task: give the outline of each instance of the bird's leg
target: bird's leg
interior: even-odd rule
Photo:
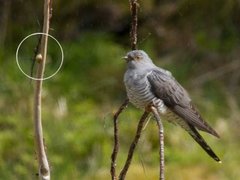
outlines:
[[[166,114],[167,110],[167,108],[164,103],[161,99],[153,99],[151,105],[152,103],[152,106],[156,108],[159,114]],[[152,112],[152,109],[151,110]]]

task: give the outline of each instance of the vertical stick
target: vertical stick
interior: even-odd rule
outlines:
[[[40,45],[40,49],[39,53],[36,57],[36,61],[38,62],[36,78],[40,79],[36,81],[35,93],[34,102],[34,118],[35,138],[37,152],[37,156],[39,165],[39,178],[43,180],[50,180],[50,170],[44,145],[43,136],[42,126],[41,109],[41,104],[42,86],[45,66],[47,51],[48,36],[44,35],[42,35]],[[42,32],[48,34],[49,30],[50,16],[51,4],[51,0],[45,0],[44,3],[44,15],[43,28]]]
[[[130,33],[131,45],[132,50],[136,50],[137,48],[137,33],[138,17],[138,4],[137,0],[129,0],[131,13],[132,18],[131,29]]]
[[[151,109],[154,116],[157,122],[159,133],[159,143],[160,147],[159,151],[160,159],[160,174],[159,178],[160,180],[164,180],[165,179],[164,174],[164,165],[165,167],[164,160],[164,130],[162,122],[160,117],[156,108],[152,106]]]
[[[121,172],[120,171],[119,180],[124,180],[127,172],[131,163],[134,152],[137,144],[140,138],[141,134],[144,124],[145,121],[149,114],[149,112],[145,111],[140,120],[138,125],[135,137],[129,149],[128,156],[124,166]]]
[[[127,106],[129,102],[129,98],[128,100],[127,98],[118,110],[114,115],[114,146],[113,151],[111,157],[112,162],[111,163],[111,168],[110,173],[111,171],[112,180],[117,180],[116,171],[116,161],[119,148],[119,143],[118,126],[118,117],[121,113]]]

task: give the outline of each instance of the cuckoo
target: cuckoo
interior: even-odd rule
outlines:
[[[198,131],[199,130],[206,132],[214,136],[219,138],[219,136],[215,130],[205,121],[203,119],[197,110],[194,106],[187,92],[176,80],[169,71],[163,69],[156,66],[145,52],[141,50],[135,50],[127,53],[127,54],[124,58],[127,63],[127,69],[124,75],[124,82],[126,87],[127,95],[131,103],[138,108],[145,109],[152,104],[157,108],[159,115],[171,123],[179,125],[188,132],[193,139],[205,150],[208,155],[221,164],[221,161],[217,155],[213,151],[203,138]]]

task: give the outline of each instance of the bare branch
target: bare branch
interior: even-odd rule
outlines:
[[[160,174],[159,178],[160,180],[164,180],[165,179],[164,176],[164,166],[165,168],[164,159],[164,130],[162,122],[158,112],[156,108],[152,106],[151,109],[152,112],[157,122],[159,133],[159,141],[160,149],[159,147],[160,163]]]
[[[149,112],[147,111],[145,111],[140,120],[138,126],[135,137],[131,145],[129,150],[127,159],[123,168],[120,173],[119,178],[119,180],[124,180],[127,172],[131,163],[134,152],[137,144],[140,138],[142,130],[144,126],[144,122],[145,122],[149,114]]]
[[[114,115],[114,146],[113,151],[111,157],[112,162],[111,163],[111,170],[110,170],[111,172],[112,180],[117,180],[116,171],[116,160],[119,148],[119,144],[118,127],[118,118],[121,113],[127,106],[129,102],[129,99],[126,99],[123,104],[122,104],[118,110]]]
[[[50,180],[50,170],[44,145],[43,136],[41,117],[41,104],[42,86],[43,80],[40,80],[43,78],[44,74],[45,64],[46,60],[47,50],[48,36],[42,34],[40,46],[39,53],[36,57],[36,62],[38,63],[36,75],[39,80],[36,81],[35,93],[34,102],[34,117],[35,135],[36,147],[37,151],[37,155],[39,166],[39,178],[43,180]],[[51,7],[50,6],[50,0],[45,0],[44,3],[44,15],[43,28],[42,32],[48,34],[49,30],[50,12]]]
[[[116,160],[118,152],[119,146],[118,127],[118,117],[123,110],[125,109],[129,102],[129,99],[127,98],[115,114],[114,117],[114,144],[113,151],[111,157],[112,160],[111,165],[111,171],[110,169],[112,180],[116,180],[117,179],[116,172]],[[132,14],[132,18],[130,34],[131,49],[133,50],[137,49],[137,31],[138,13],[137,15],[138,9],[138,5],[137,0],[129,0],[131,13]]]
[[[131,13],[132,18],[131,29],[130,33],[131,45],[132,50],[136,50],[137,48],[137,33],[138,17],[138,8],[139,4],[138,4],[137,0],[129,0]]]

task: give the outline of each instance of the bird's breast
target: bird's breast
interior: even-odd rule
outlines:
[[[125,84],[128,97],[131,103],[137,107],[143,109],[152,102],[152,101],[155,97],[151,91],[150,83],[149,82],[147,78],[147,74],[127,73],[126,73],[124,77],[124,82]]]

